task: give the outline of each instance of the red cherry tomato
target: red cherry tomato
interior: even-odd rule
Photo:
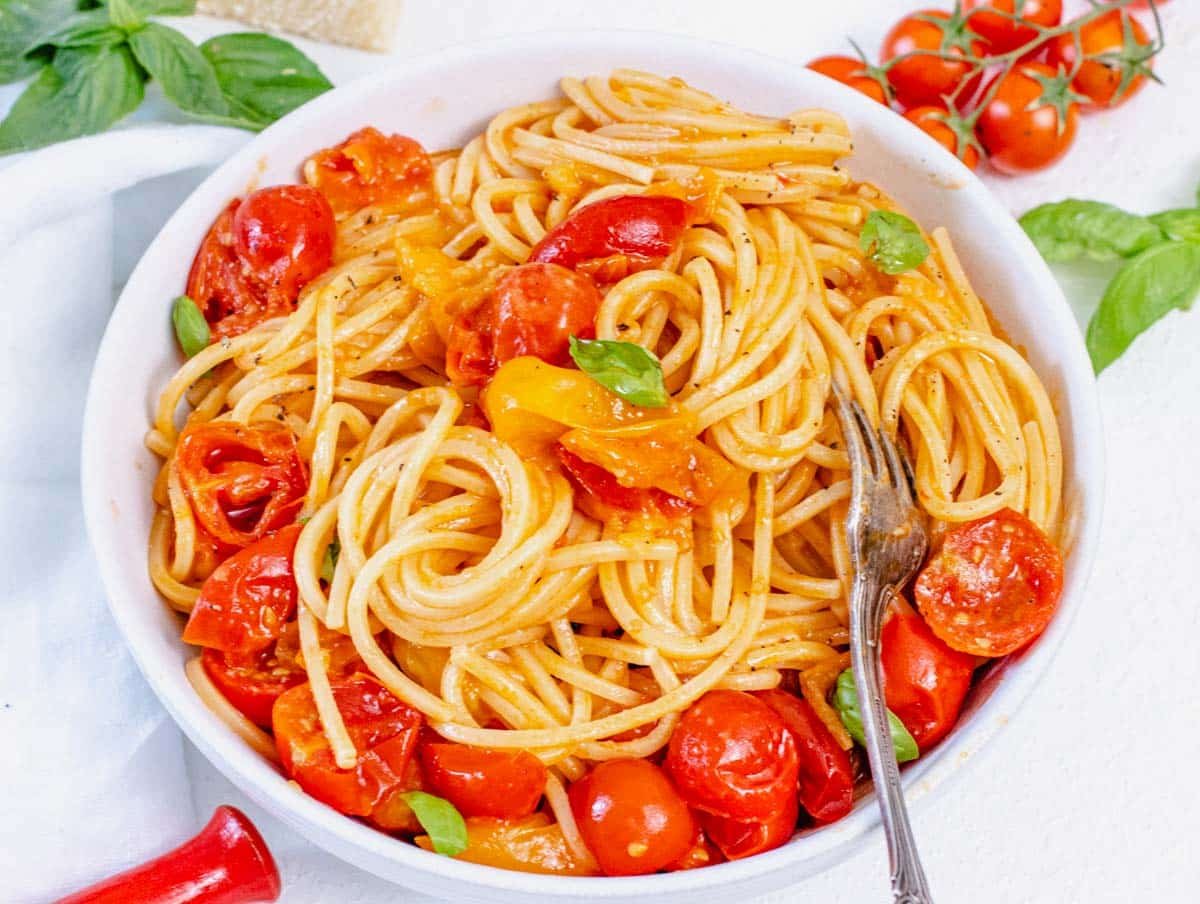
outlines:
[[[798,805],[796,797],[792,795],[783,802],[777,811],[762,820],[741,821],[701,811],[697,816],[705,832],[727,860],[737,860],[777,848],[791,839],[795,831],[798,817]]]
[[[1078,51],[1072,34],[1064,34],[1053,40],[1049,47],[1048,61],[1052,67],[1075,73],[1071,86],[1090,101],[1089,106],[1098,108],[1119,106],[1142,89],[1147,81],[1144,72],[1150,69],[1152,44],[1150,37],[1138,20],[1124,11],[1115,9],[1082,26],[1079,39],[1085,59],[1075,72]],[[1122,92],[1121,85],[1127,77],[1129,81]]]
[[[528,263],[506,271],[483,303],[473,311],[457,319],[451,326],[446,357],[447,373],[454,383],[484,385],[500,365],[516,357],[532,355],[552,364],[566,364],[569,360],[569,337],[588,338],[594,335],[594,320],[603,298],[590,279],[554,263]]]
[[[946,117],[950,115],[945,107],[926,105],[913,108],[904,114],[907,119],[932,137],[952,154],[960,159],[970,169],[974,170],[979,162],[979,151],[970,143],[960,152],[960,139],[953,129],[946,123]]]
[[[606,521],[616,512],[635,513],[672,519],[689,513],[695,507],[687,501],[656,488],[626,487],[619,483],[615,476],[603,468],[586,461],[559,445],[554,448],[568,478],[577,491],[577,502],[582,510],[599,520]]]
[[[529,261],[555,264],[589,274],[604,274],[605,281],[615,281],[630,272],[656,266],[671,253],[688,224],[690,211],[687,202],[677,197],[659,195],[655,196],[620,196],[592,203],[575,210],[561,223],[549,231],[531,251]]]
[[[976,661],[974,656],[951,649],[936,636],[920,616],[907,614],[896,614],[889,618],[883,628],[881,646],[886,704],[910,732],[922,753],[936,744],[953,728],[970,687]]]
[[[370,675],[361,672],[331,681],[334,699],[359,756],[353,769],[339,769],[323,731],[309,683],[302,684],[284,693],[275,703],[272,721],[276,742],[283,768],[307,793],[344,814],[363,817],[384,828],[397,828],[389,817],[400,794],[418,786],[419,780],[414,778],[416,744],[424,720],[421,713],[394,696]]]
[[[697,823],[697,829],[687,851],[678,859],[667,865],[664,869],[669,872],[689,870],[722,862],[725,858],[713,842],[709,840],[699,825],[699,821],[705,814],[695,815]]]
[[[965,0],[964,8],[972,14],[968,18],[968,26],[985,40],[991,53],[1002,54],[1024,46],[1037,37],[1038,31],[1027,23],[1047,27],[1058,26],[1062,17],[1062,0]],[[996,13],[1018,14],[1024,22],[1018,22]]]
[[[547,775],[546,767],[537,757],[526,751],[507,751],[476,748],[454,743],[431,742],[422,745],[420,754],[423,775],[432,792],[447,799],[465,816],[505,818],[520,818],[533,813],[542,797]]]
[[[983,42],[971,40],[960,20],[943,11],[928,10],[903,17],[886,36],[881,51],[881,57],[886,62],[915,51],[944,52],[954,56],[962,56],[968,51],[977,57],[983,53]],[[944,96],[952,94],[973,68],[968,63],[927,54],[918,54],[895,64],[888,72],[888,77],[899,101],[908,106],[939,104]],[[978,88],[978,76],[974,76],[970,85],[963,89],[962,100],[972,97]]]
[[[404,203],[416,189],[425,188],[432,175],[432,162],[422,146],[413,139],[399,135],[386,136],[373,127],[367,127],[354,132],[338,145],[319,151],[307,160],[303,168],[306,182],[320,191],[337,213],[350,213],[372,204]]]
[[[921,612],[933,633],[955,650],[981,656],[996,657],[1014,651],[1038,636],[1051,620],[1061,594],[1064,566],[1058,550],[1031,520],[1007,508],[989,517],[953,527],[945,536],[941,550],[930,559],[916,580],[914,594]]]
[[[215,421],[187,428],[180,438],[176,452],[176,460],[181,483],[198,522],[216,540],[234,548],[243,548],[294,520],[302,504],[307,487],[307,476],[296,446],[294,433],[283,426],[265,423],[247,426],[228,421]]]
[[[795,742],[784,723],[771,707],[748,693],[720,689],[706,694],[685,712],[673,734],[664,765],[673,782],[691,807],[740,820],[766,820],[796,796],[799,767]]]
[[[791,733],[798,753],[799,769],[798,783],[799,803],[818,825],[834,822],[849,813],[853,805],[854,775],[848,753],[841,748],[807,701],[781,690],[775,689],[761,692],[756,695],[775,711]]]
[[[603,872],[609,875],[639,875],[655,872],[681,858],[691,847],[696,828],[688,807],[661,769],[647,759],[605,761],[568,789],[571,806],[584,840]]]
[[[994,167],[1002,172],[1016,174],[1043,169],[1060,159],[1070,147],[1075,137],[1078,119],[1077,104],[1070,99],[1066,77],[1043,63],[1022,63],[1004,76],[995,95],[983,110],[978,122],[977,133]]]
[[[884,87],[875,79],[866,74],[865,64],[860,60],[847,56],[831,55],[815,59],[806,65],[811,69],[850,87],[884,105],[888,103]]]

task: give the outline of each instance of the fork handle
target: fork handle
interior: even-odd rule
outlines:
[[[852,591],[854,595],[864,594],[865,598],[852,600],[850,632],[862,639],[851,643],[852,663],[863,720],[865,743],[878,801],[889,854],[893,897],[895,904],[932,904],[932,899],[909,822],[882,689],[882,672],[880,650],[881,617],[872,617],[870,613],[881,613],[895,591],[891,586],[878,584],[865,577],[854,581]]]

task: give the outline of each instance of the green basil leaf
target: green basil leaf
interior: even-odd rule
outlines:
[[[1087,332],[1087,347],[1095,369],[1098,374],[1120,356],[1136,337],[1169,312],[1176,309],[1188,310],[1200,287],[1200,243],[1172,240],[1152,247],[1124,264],[1111,281],[1090,322]]]
[[[858,744],[865,745],[865,736],[853,670],[847,669],[840,674],[836,683],[834,698],[834,705],[846,730]],[[892,739],[895,749],[897,762],[902,763],[917,759],[919,755],[919,749],[911,734],[896,715],[888,709],[888,718]]]
[[[332,582],[336,565],[340,554],[340,542],[336,536],[326,548],[319,576],[328,583]]]
[[[1200,208],[1186,208],[1166,211],[1153,215],[1148,218],[1171,239],[1200,242]]]
[[[138,107],[144,97],[144,76],[126,46],[109,47],[67,48],[56,52],[53,65],[45,67],[37,78],[24,91],[0,125],[0,154],[33,149],[64,140],[102,132]]]
[[[449,801],[422,791],[409,791],[399,795],[413,811],[417,819],[429,837],[435,852],[452,857],[460,854],[467,849],[469,841],[464,820],[458,810]]]
[[[196,0],[130,0],[131,4],[138,13],[144,17],[153,16],[186,16],[194,14],[196,10]]]
[[[333,86],[312,61],[290,43],[268,35],[252,33],[235,33],[212,38],[199,47],[214,69],[216,77],[229,108],[232,124],[260,130]]]
[[[43,38],[40,45],[58,48],[65,47],[94,47],[115,46],[125,41],[127,33],[110,23],[107,13],[103,10],[90,10],[75,14],[58,28]]]
[[[668,404],[669,397],[665,387],[661,363],[651,352],[634,343],[611,340],[582,340],[569,336],[570,355],[580,369],[594,380],[632,404],[650,408],[662,408]]]
[[[181,295],[173,301],[171,315],[176,337],[185,355],[190,358],[208,346],[211,338],[209,325],[196,303],[188,295]]]
[[[134,30],[144,24],[144,18],[131,0],[107,0],[107,6],[110,20],[113,25],[126,31]]]
[[[1098,260],[1109,260],[1121,257],[1131,257],[1164,239],[1162,230],[1149,218],[1127,212],[1109,204],[1095,201],[1069,199],[1041,205],[1029,211],[1020,218],[1021,226],[1047,261],[1062,262],[1085,256]]]
[[[906,216],[894,211],[874,210],[868,216],[860,235],[860,247],[880,270],[891,275],[907,272],[920,266],[929,255],[930,249],[916,224]]]
[[[152,21],[129,35],[129,44],[137,60],[160,85],[165,95],[183,111],[200,115],[225,116],[229,111],[212,65],[192,42],[177,30]]]
[[[45,65],[45,60],[31,58],[26,55],[43,43],[46,36],[59,28],[62,23],[76,12],[76,0],[0,0],[0,85],[17,81],[35,72]]]

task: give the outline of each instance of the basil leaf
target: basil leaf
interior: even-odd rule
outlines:
[[[37,78],[24,91],[0,125],[0,154],[37,148],[60,141],[104,131],[138,107],[144,97],[144,76],[126,46],[109,47],[68,48],[57,51],[53,65],[45,67]]]
[[[340,542],[336,536],[326,548],[319,576],[328,583],[332,582],[334,576],[334,572],[340,553]]]
[[[1171,239],[1200,242],[1200,208],[1187,208],[1166,211],[1150,216],[1148,219],[1164,232]]]
[[[1096,201],[1069,199],[1041,205],[1029,211],[1019,219],[1021,226],[1047,261],[1061,262],[1085,256],[1098,260],[1109,260],[1119,257],[1131,257],[1164,239],[1163,232],[1152,220],[1120,209],[1112,205]]]
[[[868,216],[860,235],[860,247],[880,270],[891,275],[903,273],[920,266],[929,255],[930,249],[916,224],[906,216],[894,211],[874,210]]]
[[[853,739],[861,745],[865,745],[865,735],[854,676],[851,669],[846,669],[838,677],[833,701],[843,724]],[[919,755],[919,750],[913,737],[897,716],[889,708],[888,717],[892,740],[895,748],[897,762],[902,763],[917,759]]]
[[[202,115],[225,116],[229,111],[212,66],[196,46],[186,37],[174,29],[152,21],[129,35],[129,44],[137,60],[160,85],[166,97],[186,112]]]
[[[331,83],[305,55],[288,42],[265,34],[235,33],[212,38],[199,47],[213,68],[219,85],[227,103],[233,123],[249,129],[261,129],[332,87]]]
[[[1124,264],[1111,281],[1090,322],[1087,332],[1087,347],[1095,369],[1098,374],[1120,356],[1138,335],[1173,309],[1188,309],[1200,288],[1200,243],[1171,240],[1152,247]]]
[[[43,43],[45,36],[56,30],[62,23],[76,12],[76,0],[0,0],[0,84],[10,83],[26,77],[45,65],[45,60],[31,59],[26,54]]]
[[[114,26],[129,31],[140,27],[145,21],[143,16],[130,0],[107,0],[107,6],[110,20]]]
[[[417,819],[429,837],[435,852],[452,857],[462,853],[468,846],[467,830],[462,816],[449,801],[422,791],[409,791],[399,795],[413,811]]]
[[[188,295],[181,295],[173,301],[171,315],[177,339],[185,355],[190,358],[207,347],[210,341],[210,328],[203,314],[193,300]]]
[[[55,47],[92,47],[115,46],[125,41],[126,33],[121,29],[112,25],[106,12],[102,10],[92,10],[78,13],[68,19],[63,25],[44,37],[40,45]]]
[[[630,403],[643,407],[662,408],[668,404],[669,397],[664,384],[661,362],[650,352],[636,343],[611,340],[582,340],[569,336],[570,355],[580,369],[597,382]]]
[[[158,15],[167,16],[185,16],[194,14],[196,10],[196,0],[130,0],[131,4],[137,12],[146,17]]]

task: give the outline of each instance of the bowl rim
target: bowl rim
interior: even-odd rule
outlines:
[[[1078,328],[1057,282],[1017,223],[979,179],[916,127],[860,94],[790,62],[760,52],[696,38],[633,30],[558,30],[508,36],[444,47],[339,86],[268,127],[217,168],[181,203],[146,250],[122,292],[104,335],[89,385],[81,450],[81,481],[86,523],[110,609],[140,670],[173,719],[210,762],[249,797],[323,849],[381,876],[374,864],[385,862],[485,894],[489,890],[580,900],[620,899],[703,892],[789,869],[796,880],[826,868],[879,831],[880,821],[871,793],[856,802],[852,814],[765,854],[695,870],[635,877],[566,877],[516,872],[459,861],[429,853],[337,813],[292,786],[209,711],[185,681],[169,680],[125,599],[135,596],[116,561],[117,540],[110,534],[102,436],[106,395],[121,364],[119,312],[130,305],[163,236],[193,217],[223,173],[250,166],[284,136],[335,111],[346,100],[412,76],[470,62],[496,62],[533,49],[553,49],[569,59],[572,48],[612,52],[614,56],[651,60],[662,48],[768,72],[838,94],[838,104],[896,142],[898,156],[918,157],[970,200],[998,241],[1030,278],[1030,290],[1046,300],[1045,318],[1063,335],[1079,337],[1061,351],[1065,396],[1070,397],[1075,446],[1069,471],[1086,501],[1070,553],[1075,582],[1068,586],[1053,622],[967,723],[959,726],[943,743],[904,771],[903,782],[911,806],[946,784],[1018,711],[1059,647],[1082,601],[1100,533],[1104,492],[1103,439],[1096,385]]]

